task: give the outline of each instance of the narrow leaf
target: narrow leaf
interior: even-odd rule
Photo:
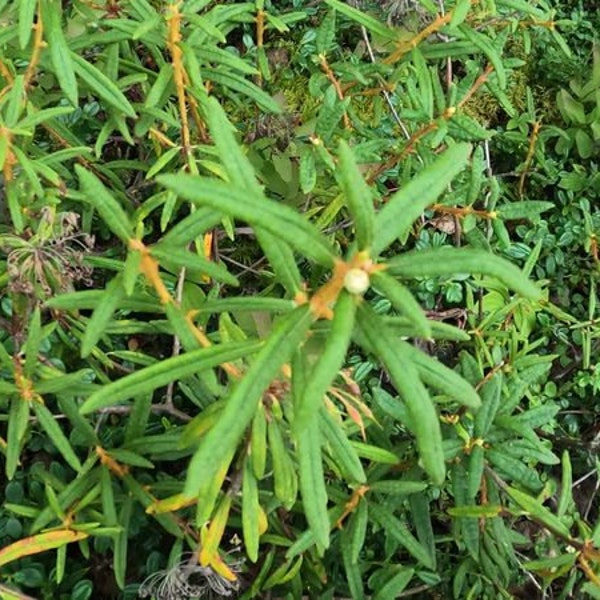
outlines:
[[[440,247],[430,249],[406,252],[388,262],[388,272],[392,274],[407,278],[420,277],[450,276],[462,273],[481,274],[497,278],[508,287],[528,298],[534,300],[541,300],[541,291],[530,281],[523,274],[518,268],[506,260],[484,251],[467,248]]]
[[[71,50],[70,55],[76,73],[86,85],[108,104],[124,114],[128,117],[135,118],[137,114],[125,96],[119,89],[114,82],[110,79],[100,70]]]
[[[80,410],[83,415],[94,411],[138,395],[150,392],[171,382],[188,377],[203,370],[217,366],[223,363],[247,356],[261,348],[263,342],[237,342],[208,348],[204,348],[174,357],[165,359],[161,362],[147,367],[104,386],[98,391],[92,394],[83,404]]]
[[[247,190],[222,182],[207,178],[182,174],[164,175],[157,177],[158,181],[166,187],[174,191],[181,197],[192,202],[220,210],[233,217],[241,219],[254,226],[259,226],[279,237],[285,232],[287,242],[315,261],[326,266],[331,266],[334,258],[333,250],[323,236],[303,217],[290,207],[277,203],[257,194],[249,194]]]
[[[340,185],[344,194],[348,208],[354,221],[355,233],[359,250],[369,249],[373,240],[373,235],[375,215],[373,206],[372,191],[363,178],[360,172],[352,151],[346,142],[342,140],[339,146],[339,164],[336,173]]]
[[[329,536],[330,524],[327,510],[328,496],[325,486],[321,450],[321,436],[318,424],[318,416],[313,413],[313,422],[296,434],[299,466],[300,484],[304,512],[310,528],[318,545],[325,550],[329,545]]]
[[[24,557],[54,549],[73,542],[87,538],[88,534],[84,532],[64,529],[65,530],[57,530],[25,538],[7,546],[0,550],[0,566],[4,565]]]
[[[63,30],[62,21],[62,11],[60,2],[49,0],[44,0],[42,4],[44,21],[44,27],[54,74],[58,81],[61,89],[70,103],[74,106],[78,106],[78,87],[75,75],[74,66]]]
[[[78,177],[87,202],[91,204],[98,212],[106,224],[122,241],[127,242],[133,237],[133,231],[127,215],[121,206],[108,191],[99,179],[94,175],[79,165],[75,165],[75,171]]]
[[[393,195],[376,217],[374,233],[375,237],[372,249],[372,255],[377,256],[386,248],[398,238],[402,239],[408,232],[413,223],[429,205],[433,203],[447,188],[455,176],[463,170],[467,164],[471,148],[469,144],[460,143],[450,147],[430,165],[427,166],[406,185]]]
[[[184,493],[188,496],[196,496],[204,481],[210,481],[226,468],[225,461],[231,458],[236,447],[255,414],[262,395],[277,374],[281,366],[290,356],[304,338],[313,319],[307,306],[302,306],[284,317],[274,329],[244,376],[234,389],[217,423],[203,438],[190,463]],[[256,344],[249,343],[249,348],[255,348]],[[203,503],[203,498],[199,498],[199,505]]]

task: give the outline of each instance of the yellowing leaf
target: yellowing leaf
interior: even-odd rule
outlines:
[[[40,534],[22,539],[0,550],[0,566],[4,565],[24,557],[58,548],[66,544],[87,538],[88,534],[84,532],[64,529]]]

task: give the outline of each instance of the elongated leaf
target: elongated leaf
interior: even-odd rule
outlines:
[[[161,240],[161,244],[165,247],[173,246],[176,247],[186,245],[217,225],[222,219],[222,212],[204,207],[196,210],[190,215],[184,218],[180,221],[165,234]]]
[[[120,305],[121,301],[125,294],[122,283],[122,276],[117,276],[107,284],[101,300],[97,305],[90,319],[87,324],[81,344],[81,354],[82,358],[87,357],[92,351],[103,334],[115,311]]]
[[[420,457],[424,468],[435,484],[441,485],[445,478],[445,468],[440,425],[438,416],[432,401],[421,381],[410,355],[397,345],[397,341],[390,335],[381,319],[366,305],[360,305],[357,317],[360,330],[369,346],[384,363],[396,388],[404,400],[411,418],[412,431],[415,435]]]
[[[153,256],[159,260],[178,267],[184,267],[192,271],[198,271],[216,280],[235,286],[239,285],[238,279],[234,276],[222,265],[209,260],[199,254],[174,247],[170,247],[160,244],[152,247],[150,251]]]
[[[44,29],[48,43],[49,51],[54,73],[65,96],[74,107],[78,106],[78,87],[74,69],[73,61],[63,32],[61,3],[50,0],[44,0],[42,3],[42,12],[44,19]]]
[[[203,370],[217,366],[223,363],[247,356],[261,348],[262,342],[239,342],[201,349],[163,360],[162,362],[147,367],[102,387],[99,391],[91,395],[84,403],[81,408],[81,414],[87,414],[99,409],[142,394],[150,392],[167,384],[172,381],[183,379]]]
[[[119,89],[113,81],[107,77],[104,73],[81,57],[76,53],[70,50],[70,55],[75,72],[87,86],[108,104],[129,117],[134,118],[137,116],[135,111],[125,96]]]
[[[18,466],[22,442],[27,430],[30,409],[29,406],[30,403],[20,397],[14,397],[11,402],[9,412],[6,453],[6,475],[9,480],[13,478]]]
[[[99,179],[94,175],[79,165],[75,165],[75,171],[79,179],[82,190],[86,197],[86,201],[93,205],[98,212],[105,223],[122,241],[126,242],[133,237],[133,231],[127,215],[121,206],[108,191]]]
[[[30,320],[29,328],[27,338],[24,349],[26,358],[24,368],[24,374],[27,378],[31,378],[38,364],[40,345],[42,341],[41,315],[39,308],[36,308]]]
[[[370,485],[370,490],[373,492],[377,492],[394,495],[406,495],[406,496],[420,492],[428,488],[427,482],[403,480],[381,480],[375,482]]]
[[[247,79],[230,71],[220,70],[203,67],[201,72],[204,79],[213,82],[240,93],[248,99],[253,101],[264,111],[277,114],[281,113],[281,107],[273,98],[256,85]]]
[[[507,261],[484,251],[467,248],[442,247],[430,249],[407,252],[393,259],[388,262],[388,271],[392,274],[410,278],[419,277],[449,276],[464,273],[481,274],[497,278],[508,287],[530,299],[538,301],[541,297],[541,291],[530,281],[523,274],[519,269]]]
[[[350,533],[344,530],[341,535],[341,547],[342,559],[350,593],[353,600],[365,600],[364,585],[360,566],[357,562],[352,560],[352,549]]]
[[[334,309],[334,315],[324,348],[315,365],[308,375],[302,398],[295,407],[294,429],[298,432],[309,426],[314,426],[314,415],[318,414],[326,391],[343,365],[354,327],[354,318],[356,307],[355,300],[351,294],[343,292],[339,297]]]
[[[430,323],[420,305],[410,291],[402,284],[383,272],[377,272],[372,275],[371,279],[372,285],[390,301],[395,309],[412,324],[417,334],[422,337],[430,339],[432,335]]]
[[[519,219],[534,219],[539,217],[540,213],[545,212],[554,208],[555,204],[550,202],[542,201],[522,201],[520,202],[515,202],[497,207],[496,210],[500,218],[504,220]]]
[[[314,535],[317,543],[323,549],[329,547],[329,536],[330,524],[327,510],[328,496],[325,486],[321,450],[321,435],[318,422],[318,414],[313,414],[311,423],[307,423],[307,426],[296,433],[298,459],[299,463],[299,477],[304,511],[310,528]]]
[[[36,13],[37,0],[23,0],[18,2],[18,18],[17,20],[18,26],[19,47],[24,50],[29,42],[33,30],[35,11]]]
[[[502,89],[506,89],[506,74],[501,56],[495,49],[488,38],[471,27],[464,24],[459,27],[459,30],[464,37],[478,48],[483,53],[493,66],[495,71],[499,87]]]
[[[274,419],[268,423],[268,438],[273,470],[274,488],[275,497],[280,500],[285,508],[290,508],[296,500],[298,488],[295,466],[290,455],[290,449],[286,447],[281,429],[277,421]]]
[[[113,570],[115,575],[115,579],[120,589],[124,589],[126,582],[126,573],[128,564],[127,560],[128,552],[128,533],[130,529],[130,522],[133,506],[133,499],[131,495],[127,495],[124,500],[121,508],[118,521],[121,531],[115,538],[113,556]]]
[[[447,394],[463,405],[473,410],[478,410],[481,404],[481,401],[477,392],[473,386],[456,372],[446,366],[438,360],[428,355],[411,345],[404,342],[400,342],[403,348],[413,361],[423,382],[440,392]]]
[[[258,241],[274,271],[276,276],[291,296],[294,296],[297,292],[301,290],[302,280],[299,270],[296,263],[293,251],[285,241],[262,228],[256,229],[256,236]]]
[[[248,194],[247,190],[222,182],[207,178],[182,174],[157,176],[158,181],[166,187],[174,191],[181,197],[195,203],[220,210],[233,217],[241,219],[255,226],[259,226],[279,237],[285,232],[286,241],[308,257],[325,266],[331,266],[335,255],[329,244],[307,220],[289,207],[269,200],[256,194]]]
[[[256,562],[258,558],[259,539],[260,531],[259,521],[260,517],[260,508],[257,482],[250,465],[247,460],[244,470],[242,488],[242,525],[244,542],[247,555],[252,562]]]
[[[455,176],[465,168],[472,147],[467,144],[461,143],[450,147],[432,164],[427,166],[406,185],[393,195],[377,216],[375,220],[374,240],[372,250],[372,255],[377,256],[395,240],[404,237],[408,232],[413,223],[429,205],[433,203],[447,188]]]
[[[377,593],[373,596],[373,600],[385,600],[399,597],[411,580],[414,574],[414,569],[408,569],[401,567],[397,573],[387,580],[385,584],[377,590]]]
[[[381,21],[339,0],[324,0],[327,4],[354,21],[363,26],[372,33],[385,39],[395,39],[399,36],[395,30],[383,25]]]
[[[82,466],[69,441],[57,421],[54,415],[50,412],[46,406],[37,402],[32,403],[33,410],[40,424],[47,434],[57,450],[58,450],[68,464],[77,472],[81,472]]]
[[[373,238],[375,216],[372,197],[372,191],[363,178],[360,172],[352,151],[346,142],[342,139],[339,146],[339,164],[336,174],[345,197],[348,208],[354,221],[356,238],[359,250],[365,250],[370,248]]]
[[[320,412],[320,425],[324,436],[331,449],[331,457],[340,467],[345,477],[350,481],[361,483],[366,482],[366,476],[357,453],[349,441],[343,429],[329,413],[324,408]]]
[[[484,439],[491,427],[497,412],[500,405],[503,380],[502,373],[497,373],[491,379],[486,382],[482,388],[481,395],[483,403],[481,408],[476,416],[474,427],[474,433],[476,437]]]
[[[554,533],[559,535],[566,539],[570,539],[570,532],[567,526],[557,517],[546,508],[536,499],[512,487],[507,487],[506,492],[516,503],[524,509],[534,518],[550,529]]]
[[[262,395],[277,374],[281,366],[304,338],[313,319],[307,306],[302,306],[283,318],[274,329],[251,366],[230,396],[218,422],[204,437],[190,463],[184,491],[185,495],[192,497],[197,496],[203,482],[211,480],[226,468],[224,461],[230,459],[246,428],[250,424]],[[199,498],[199,505],[203,503],[204,498]],[[255,344],[250,343],[250,347],[255,348]]]
[[[357,563],[366,537],[368,522],[368,503],[362,498],[359,502],[350,519],[349,527],[350,545],[350,561],[353,563]]]
[[[83,531],[65,530],[53,531],[25,538],[7,546],[0,550],[0,566],[4,565],[13,561],[24,557],[54,549],[73,542],[87,538],[88,534]]]
[[[426,567],[431,569],[435,568],[426,549],[412,534],[405,523],[393,515],[390,510],[378,504],[370,503],[369,507],[369,511],[385,532],[391,536],[411,554],[416,559]]]

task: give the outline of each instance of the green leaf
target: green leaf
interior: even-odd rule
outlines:
[[[357,455],[361,458],[365,458],[372,461],[384,464],[397,465],[400,461],[398,456],[392,452],[381,447],[352,440],[349,442]]]
[[[356,450],[354,449],[342,427],[329,413],[324,407],[320,412],[321,417],[320,422],[321,430],[330,449],[330,454],[335,463],[339,466],[343,474],[349,481],[354,482],[362,483],[366,482],[366,476]]]
[[[256,229],[256,236],[258,241],[274,271],[277,278],[292,297],[302,289],[302,278],[298,269],[293,252],[289,246],[285,241],[262,228]]]
[[[350,521],[348,527],[350,539],[349,545],[350,561],[354,564],[358,563],[359,557],[365,541],[369,519],[368,510],[368,503],[364,499],[360,499],[356,508],[350,517]]]
[[[188,467],[188,474],[183,495],[190,497],[197,497],[204,482],[209,482],[227,469],[226,460],[231,458],[246,428],[251,422],[263,393],[274,379],[283,363],[288,359],[304,338],[313,319],[307,306],[302,306],[282,318],[270,335],[250,367],[229,397],[218,422],[203,438]],[[206,500],[199,496],[199,507]],[[257,344],[249,344],[253,349]]]
[[[125,587],[126,583],[126,574],[128,563],[128,556],[130,523],[133,510],[133,499],[131,495],[127,495],[122,502],[118,520],[118,524],[120,528],[120,533],[116,535],[114,540],[113,561],[113,566],[114,576],[118,586],[122,591]]]
[[[481,274],[497,278],[508,287],[513,289],[527,298],[534,300],[541,300],[542,292],[530,281],[523,274],[518,268],[506,260],[484,251],[467,248],[442,247],[408,252],[390,260],[387,264],[389,273],[408,278],[421,277],[450,276],[462,273]]]
[[[61,3],[51,0],[44,0],[42,3],[42,11],[44,22],[44,29],[48,43],[49,51],[54,73],[65,96],[74,107],[78,107],[78,87],[74,69],[74,65],[66,39],[63,31]]]
[[[418,336],[428,339],[432,337],[431,326],[423,310],[413,295],[406,287],[384,272],[376,272],[371,277],[371,282],[375,289],[387,298],[395,309],[413,325],[414,329]]]
[[[311,422],[296,432],[297,452],[299,467],[299,478],[304,512],[309,526],[315,537],[317,543],[323,550],[329,546],[329,536],[330,524],[327,510],[328,496],[325,486],[321,452],[321,434],[319,429],[318,414],[313,413]]]
[[[330,10],[322,19],[320,25],[317,30],[317,34],[315,42],[318,55],[325,55],[333,44],[334,38],[336,31],[336,15],[335,10]]]
[[[344,194],[348,208],[354,221],[355,233],[359,250],[366,250],[370,248],[373,238],[375,215],[373,206],[372,191],[363,178],[361,174],[351,149],[345,141],[341,139],[338,152],[339,161],[336,173],[340,186]]]
[[[472,410],[478,410],[481,404],[479,395],[473,386],[457,373],[435,358],[428,355],[411,345],[404,342],[400,342],[403,348],[413,361],[416,367],[420,377],[424,383],[440,392],[448,395],[461,404]]]
[[[440,422],[434,405],[419,377],[418,372],[410,356],[388,332],[380,318],[367,306],[363,304],[359,308],[357,318],[361,333],[367,341],[369,347],[385,365],[396,388],[404,400],[410,415],[412,429],[416,439],[419,455],[425,470],[436,485],[441,485],[445,479],[445,469]]]
[[[334,308],[334,314],[329,332],[322,352],[316,360],[316,364],[309,373],[301,398],[295,406],[294,431],[299,432],[305,428],[314,426],[314,415],[318,414],[327,390],[343,365],[354,327],[354,319],[356,308],[356,303],[353,296],[343,291],[340,295]]]
[[[379,20],[339,0],[324,0],[327,4],[354,21],[363,26],[369,31],[377,36],[387,39],[393,40],[398,38],[398,34],[394,29],[387,27]]]
[[[171,228],[162,238],[160,244],[166,247],[176,247],[185,246],[220,223],[222,219],[222,212],[207,208],[201,208],[196,210],[190,215],[184,218]]]
[[[51,119],[73,113],[74,108],[65,106],[59,106],[35,111],[30,113],[18,122],[17,127],[23,129],[32,128]],[[82,148],[78,148],[76,154],[76,155],[80,156],[82,152]]]
[[[410,582],[414,574],[414,569],[408,569],[404,567],[395,568],[398,572],[388,579],[384,585],[379,588],[373,598],[373,600],[387,600],[391,598],[398,598]]]
[[[501,398],[503,377],[501,371],[485,382],[481,390],[482,405],[475,418],[474,431],[475,438],[485,439],[491,427],[500,405]]]
[[[463,24],[459,28],[460,33],[470,42],[476,46],[488,59],[494,68],[499,87],[502,89],[506,89],[506,73],[504,68],[504,64],[500,55],[496,50],[488,38],[482,34],[468,26]]]
[[[554,533],[562,537],[566,540],[570,539],[570,532],[568,527],[557,517],[546,508],[536,499],[512,487],[507,487],[505,490],[512,500],[529,513],[529,515],[539,522],[544,525]]]
[[[276,419],[272,419],[268,424],[268,434],[269,448],[271,456],[274,482],[274,493],[276,498],[282,502],[285,509],[290,509],[296,500],[298,488],[298,483],[296,475],[296,470],[290,454],[290,450],[286,447],[280,427]]]
[[[279,103],[269,95],[256,85],[245,78],[230,71],[226,71],[203,67],[201,72],[204,79],[223,86],[240,93],[245,97],[243,101],[252,100],[262,109],[267,112],[278,114],[282,112]]]
[[[585,125],[587,121],[583,104],[575,100],[567,90],[563,89],[557,93],[557,106],[563,117],[568,123],[575,123],[581,125]]]
[[[75,72],[87,86],[108,104],[128,117],[135,118],[137,114],[125,96],[113,82],[98,68],[91,64],[74,52],[70,51],[70,55]]]
[[[352,541],[349,532],[343,531],[340,537],[340,542],[343,563],[350,594],[353,600],[365,600],[363,577],[362,578],[361,567],[357,561],[352,561]]]
[[[461,143],[450,147],[430,165],[426,166],[423,170],[391,197],[375,219],[374,238],[372,249],[372,256],[377,256],[398,238],[402,239],[406,236],[414,222],[430,204],[434,203],[439,196],[445,191],[455,176],[463,170],[467,164],[471,148],[468,144]]]
[[[418,561],[428,568],[433,569],[435,568],[427,550],[412,534],[405,523],[393,515],[389,509],[381,505],[371,503],[369,506],[369,511],[373,518],[383,529],[386,535],[389,535],[403,547]]]
[[[325,266],[329,267],[333,264],[334,256],[333,250],[323,236],[303,217],[290,207],[277,203],[257,194],[250,193],[245,189],[222,182],[207,178],[182,174],[175,175],[163,175],[156,178],[162,185],[174,191],[181,197],[192,202],[220,210],[232,217],[241,219],[254,226],[258,226],[279,237],[285,232],[286,241],[308,257]]]
[[[33,30],[35,11],[36,13],[37,0],[20,0],[18,4],[18,15],[17,20],[19,45],[22,51],[24,50],[28,44]]]
[[[460,25],[464,22],[471,8],[471,0],[457,0],[457,1],[452,12],[452,18],[449,27],[452,28],[458,27]]]
[[[40,307],[36,307],[31,317],[27,334],[27,339],[24,346],[25,362],[23,372],[26,377],[31,379],[38,365],[40,346],[43,338],[42,333]]]
[[[395,495],[406,496],[420,492],[427,489],[428,485],[426,482],[405,480],[380,480],[370,484],[370,491],[386,494]]]
[[[214,279],[230,285],[236,286],[240,285],[238,279],[230,273],[224,266],[209,260],[196,252],[192,252],[160,243],[150,248],[150,254],[157,259],[169,265],[179,268],[184,267],[191,271],[197,271]]]
[[[507,220],[536,219],[543,212],[545,212],[554,208],[555,204],[551,202],[539,201],[522,201],[520,202],[514,202],[497,207],[496,210],[500,219]]]
[[[69,441],[63,432],[54,415],[47,409],[45,405],[38,402],[32,402],[33,410],[40,424],[47,434],[55,447],[65,460],[76,472],[81,473],[82,466]]]
[[[170,358],[165,359],[161,362],[150,366],[103,386],[100,390],[92,394],[83,404],[80,410],[83,415],[136,396],[149,392],[166,385],[170,382],[180,380],[206,369],[218,366],[223,363],[244,357],[257,351],[263,344],[259,342],[239,342],[201,349]]]
[[[119,274],[107,284],[102,296],[87,324],[81,344],[81,354],[82,358],[86,358],[91,353],[105,331],[112,318],[115,311],[120,305],[121,301],[125,294],[122,284],[122,278]]]
[[[9,410],[8,417],[8,424],[6,452],[6,460],[5,469],[6,475],[9,480],[13,478],[19,463],[20,453],[23,440],[27,430],[30,410],[28,402],[19,397],[12,399]]]
[[[564,516],[574,505],[573,492],[572,483],[573,485],[572,468],[569,454],[567,450],[564,450],[562,457],[562,472],[560,493],[557,511],[557,515],[559,518]]]
[[[242,526],[245,549],[249,559],[254,563],[258,560],[259,537],[260,533],[259,528],[259,516],[260,507],[257,481],[252,471],[249,461],[246,461],[243,474],[242,491]]]
[[[75,164],[75,171],[79,179],[83,194],[85,195],[85,200],[97,210],[103,220],[113,233],[119,237],[122,241],[127,242],[133,237],[133,231],[127,215],[121,206],[108,191],[99,179],[94,175],[79,165]]]

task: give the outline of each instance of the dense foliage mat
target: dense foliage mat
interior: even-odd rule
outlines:
[[[304,1],[0,0],[0,163],[2,175],[0,226],[0,463],[5,477],[0,512],[0,598],[218,598],[514,598],[600,598],[600,525],[597,502],[595,394],[598,389],[596,298],[599,217],[592,202],[600,190],[600,52],[592,37],[599,18],[578,5],[502,0]],[[572,76],[569,82],[556,79],[556,67]]]

